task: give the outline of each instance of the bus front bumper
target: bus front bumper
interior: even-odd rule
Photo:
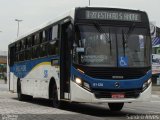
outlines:
[[[112,103],[110,102],[114,103],[112,102],[117,103],[122,102],[126,103],[131,102],[145,102],[150,101],[152,88],[152,83],[149,85],[147,89],[140,93],[140,95],[136,98],[113,98],[115,99],[111,98],[96,98],[94,94],[95,93],[92,93],[86,90],[75,83],[76,82],[71,81],[71,101],[79,102],[90,103]]]

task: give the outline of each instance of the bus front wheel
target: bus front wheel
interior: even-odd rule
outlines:
[[[111,111],[119,111],[123,108],[124,104],[125,103],[108,103],[108,105]]]
[[[56,84],[54,82],[52,92],[52,103],[53,107],[58,108],[60,107],[60,101],[58,99],[58,93]]]
[[[25,98],[26,96],[22,94],[21,87],[20,79],[19,81],[18,79],[17,86],[17,92],[18,100],[21,101],[25,100]]]

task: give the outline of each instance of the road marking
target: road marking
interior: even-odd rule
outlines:
[[[125,109],[134,111],[136,109],[128,108],[123,108]]]
[[[154,102],[157,103],[157,102],[160,103],[160,101],[151,101],[153,104]]]
[[[157,98],[159,98],[160,96],[158,95],[152,95],[152,97]]]
[[[160,112],[151,111],[147,111],[147,112],[155,114],[160,114]]]
[[[160,112],[152,111],[145,111],[148,113],[156,114],[160,114]],[[125,108],[123,109],[134,111],[136,111],[136,109],[130,108]]]

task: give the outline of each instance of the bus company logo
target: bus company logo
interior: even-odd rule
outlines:
[[[48,70],[44,70],[44,78],[47,78],[48,76]]]
[[[120,86],[120,83],[119,82],[115,82],[114,86],[117,88],[121,87]]]
[[[125,77],[123,76],[112,76],[112,79],[123,79]]]

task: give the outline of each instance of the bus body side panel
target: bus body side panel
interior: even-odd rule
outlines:
[[[9,86],[9,90],[12,92],[17,92],[17,84],[16,81],[17,83],[17,78],[14,74],[13,72],[8,72]]]
[[[15,64],[11,70],[11,71],[15,71],[13,75],[13,72],[11,75],[13,76],[13,80],[12,80],[12,76],[10,79],[11,81],[14,81],[11,84],[11,87],[13,83],[14,88],[14,92],[17,92],[17,79],[20,78],[21,84],[22,93],[28,95],[30,95],[34,97],[49,98],[49,85],[51,78],[54,78],[56,82],[58,89],[59,87],[59,75],[58,77],[59,71],[59,67],[51,66],[51,62],[50,62],[54,57],[47,58],[46,56],[46,58],[36,59],[37,60],[28,61],[17,64]]]

